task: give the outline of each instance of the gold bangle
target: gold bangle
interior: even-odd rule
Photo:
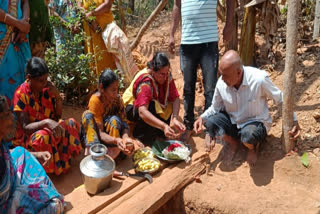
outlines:
[[[4,21],[2,22],[6,23],[7,15],[7,13],[5,13]]]

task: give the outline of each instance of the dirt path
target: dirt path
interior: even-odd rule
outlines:
[[[201,175],[201,183],[191,183],[183,192],[187,213],[317,213],[320,209],[320,177],[319,154],[320,140],[319,136],[320,124],[313,116],[314,112],[319,111],[320,86],[320,68],[319,61],[320,45],[316,44],[300,46],[296,89],[295,91],[296,105],[295,109],[302,131],[302,135],[296,147],[297,153],[285,157],[281,149],[281,119],[278,108],[269,101],[270,111],[274,122],[268,135],[267,142],[264,146],[255,169],[251,170],[244,161],[246,153],[245,149],[240,149],[231,167],[223,164],[220,159],[226,149],[218,144],[211,156],[211,176]],[[144,50],[167,50],[167,44],[170,25],[168,23],[147,33],[140,44],[139,50],[149,57],[152,56],[152,52],[148,52]],[[280,60],[277,64],[271,66],[262,64],[264,68],[272,67],[273,69],[267,69],[271,78],[280,89],[284,88],[283,80],[284,60]],[[170,60],[174,77],[182,100],[183,88],[183,78],[179,66],[179,60],[178,51],[176,51],[175,57]],[[195,109],[198,115],[203,111],[204,100],[200,83],[197,83],[197,91]],[[306,151],[308,152],[310,164],[309,168],[305,168],[301,163],[301,155]],[[193,136],[193,143],[203,144],[203,136]],[[183,115],[183,105],[181,105],[180,117]],[[180,39],[179,33],[176,34],[176,42]],[[262,40],[259,36],[258,42]],[[178,43],[175,48],[178,50]],[[264,61],[260,59],[260,63]]]

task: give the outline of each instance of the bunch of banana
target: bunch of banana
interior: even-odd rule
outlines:
[[[157,161],[153,159],[147,158],[141,160],[137,163],[136,168],[136,170],[139,171],[154,171],[158,169],[159,169],[160,165],[160,162]]]
[[[139,149],[141,150],[137,150],[134,154],[133,157],[134,161],[147,157],[153,157],[153,152],[150,150],[145,150]]]

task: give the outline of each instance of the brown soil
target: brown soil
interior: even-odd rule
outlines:
[[[282,121],[278,109],[270,100],[270,110],[274,123],[268,135],[267,141],[261,152],[255,169],[251,170],[245,162],[246,151],[243,147],[236,155],[233,164],[225,166],[221,159],[226,148],[218,144],[211,155],[211,174],[201,176],[201,183],[193,183],[184,189],[183,194],[187,213],[318,213],[320,206],[319,194],[320,190],[320,178],[319,153],[320,141],[319,137],[320,125],[313,117],[314,112],[319,111],[320,86],[320,68],[319,61],[320,43],[310,44],[299,44],[299,59],[296,78],[297,82],[294,95],[296,103],[295,110],[302,130],[301,137],[296,146],[296,151],[289,156],[284,155],[281,148]],[[146,33],[137,49],[150,58],[153,54],[149,50],[167,51],[167,45],[170,22]],[[272,80],[280,89],[284,88],[283,78],[285,49],[278,50],[278,59],[269,59],[257,58],[258,65],[269,72]],[[176,55],[170,60],[174,77],[182,99],[183,89],[183,79],[180,69],[178,49],[180,34],[176,33]],[[198,115],[203,112],[204,101],[203,92],[200,81],[197,86],[195,109]],[[307,169],[301,164],[301,156],[306,150],[308,153],[310,165]],[[204,136],[193,136],[194,142],[204,150]],[[258,48],[263,44],[263,38],[258,35],[256,41]],[[220,41],[220,56],[224,50]],[[181,105],[181,115],[183,115],[183,105]],[[269,62],[277,60],[275,65]],[[222,28],[220,23],[220,33]]]
[[[244,148],[240,149],[231,165],[227,165],[220,160],[224,153],[228,151],[226,147],[218,144],[210,155],[211,161],[211,170],[209,175],[202,175],[200,184],[195,182],[183,189],[183,195],[186,209],[186,213],[294,213],[317,213],[320,207],[319,190],[320,177],[319,154],[320,140],[319,136],[320,130],[320,124],[313,116],[316,112],[320,112],[319,106],[320,90],[320,67],[319,63],[320,57],[320,45],[316,43],[301,44],[298,51],[299,55],[296,89],[294,95],[296,103],[295,109],[302,130],[301,137],[296,146],[296,151],[286,156],[281,149],[281,119],[278,108],[269,102],[270,110],[274,123],[268,135],[267,141],[261,152],[255,169],[251,170],[245,162],[246,152]],[[148,31],[143,38],[137,49],[150,59],[155,51],[167,51],[167,45],[170,23],[166,22]],[[275,60],[276,64],[270,64],[269,59],[257,58],[258,66],[266,70],[275,84],[282,90],[285,86],[283,82],[284,58],[284,50],[280,49],[277,53],[279,57]],[[76,166],[71,173],[58,177],[52,176],[54,182],[57,186],[58,190],[65,194],[69,193],[81,183],[79,170]],[[182,101],[183,88],[183,79],[180,69],[177,42],[176,47],[176,53],[170,60],[174,78]],[[197,83],[196,101],[195,108],[197,116],[202,113],[204,104],[203,92],[201,83]],[[79,121],[83,109],[72,107],[66,107],[65,112],[67,116],[73,115]],[[198,150],[204,151],[203,135],[193,137],[193,143],[197,144]],[[304,167],[301,162],[301,156],[305,151],[308,153],[310,164],[308,168]],[[263,38],[258,35],[256,41],[258,47],[263,45]],[[180,34],[176,33],[176,41],[180,40]],[[184,115],[182,102],[180,116]],[[64,179],[72,173],[73,179]],[[80,157],[74,164],[79,164]]]

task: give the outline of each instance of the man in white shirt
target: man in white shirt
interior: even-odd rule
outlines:
[[[220,62],[219,69],[221,76],[217,83],[211,106],[198,118],[194,125],[195,132],[198,133],[202,130],[202,124],[204,124],[211,138],[205,140],[208,152],[215,146],[215,138],[218,137],[222,139],[230,145],[231,151],[229,158],[233,157],[240,143],[248,148],[247,162],[252,166],[257,160],[257,151],[260,144],[264,142],[272,123],[267,104],[267,98],[272,98],[276,105],[282,103],[282,93],[272,82],[266,72],[253,67],[243,66],[240,58],[237,52],[230,50],[222,58]],[[295,123],[290,133],[293,141],[300,135],[300,128],[297,122],[295,114],[293,115]]]

